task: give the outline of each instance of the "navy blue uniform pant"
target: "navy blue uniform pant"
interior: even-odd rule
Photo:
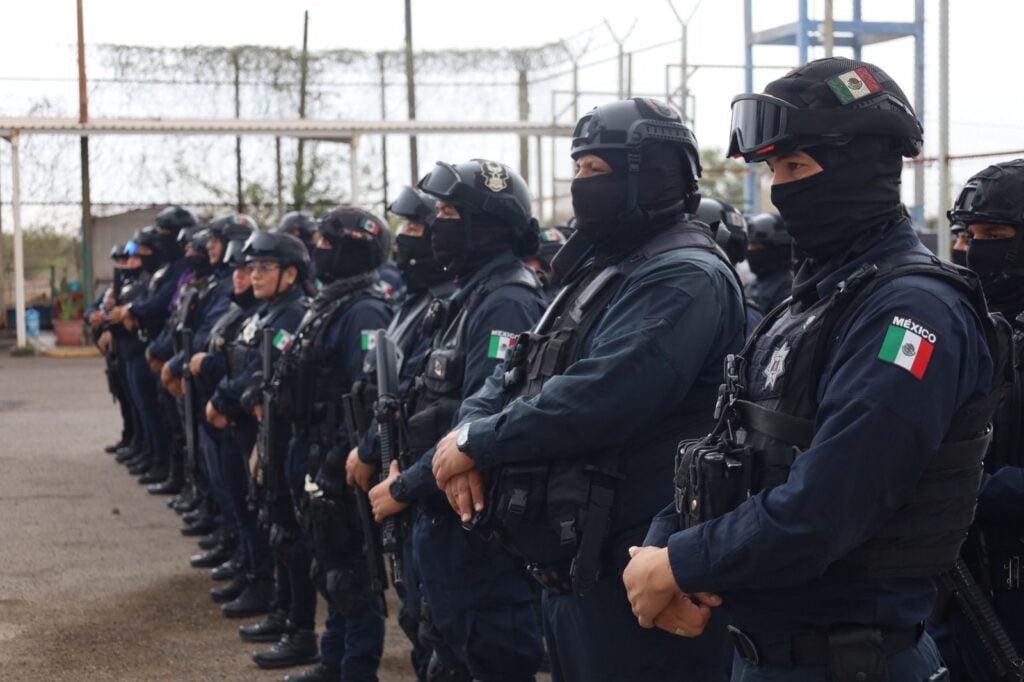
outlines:
[[[197,454],[202,457],[208,484],[208,493],[213,498],[221,512],[221,516],[224,529],[228,536],[237,538],[239,533],[239,524],[237,515],[229,497],[222,464],[223,456],[221,449],[222,438],[220,432],[207,422],[203,420],[198,429],[200,450]]]
[[[168,434],[160,414],[157,401],[157,383],[143,356],[139,355],[129,360],[126,364],[130,393],[140,421],[146,447],[155,462],[167,463]]]
[[[243,559],[248,576],[260,579],[269,579],[273,577],[274,570],[272,554],[265,533],[258,527],[257,516],[249,501],[249,455],[255,442],[256,434],[253,424],[241,424],[219,432],[219,463],[228,505],[232,510],[238,529],[238,539],[243,551]]]
[[[321,662],[327,666],[341,670],[341,679],[347,682],[375,682],[383,648],[385,626],[383,616],[373,607],[368,605],[357,613],[349,616],[343,616],[328,599],[325,628],[320,640],[320,650]]]
[[[543,657],[543,648],[533,589],[519,561],[502,548],[465,531],[453,511],[437,513],[421,513],[415,521],[413,536],[413,552],[424,595],[429,606],[434,624],[446,643],[475,679],[487,682],[495,681],[532,680]]]
[[[699,638],[685,638],[656,629],[641,628],[631,610],[621,578],[616,574],[600,579],[592,590],[581,597],[543,592],[542,605],[545,631],[551,663],[553,682],[600,680],[723,682],[729,679],[731,644],[726,630],[727,616],[721,609],[716,609],[704,633]]]
[[[924,634],[916,646],[888,657],[888,672],[890,682],[949,682],[948,674],[938,674],[943,665],[936,646],[929,634]],[[733,665],[731,682],[829,682],[829,673],[826,667],[796,667],[756,666],[736,654]]]

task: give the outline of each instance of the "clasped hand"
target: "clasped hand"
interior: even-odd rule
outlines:
[[[647,628],[656,627],[678,636],[695,637],[701,634],[711,617],[711,609],[721,605],[722,599],[714,594],[703,592],[688,594],[681,591],[675,581],[669,562],[667,549],[652,547],[631,547],[629,551],[631,559],[623,574],[623,580],[632,609],[641,627]]]

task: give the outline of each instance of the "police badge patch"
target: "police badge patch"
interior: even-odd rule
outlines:
[[[501,164],[497,162],[481,160],[480,164],[484,179],[484,183],[485,187],[493,192],[503,192],[508,186],[510,177],[506,168]]]
[[[765,377],[765,387],[768,391],[774,389],[776,381],[784,374],[785,368],[785,362],[790,350],[788,342],[785,342],[773,352],[768,364],[763,373]]]

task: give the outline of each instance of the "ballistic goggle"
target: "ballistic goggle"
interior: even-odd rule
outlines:
[[[405,186],[396,199],[388,206],[388,210],[394,214],[407,219],[422,222],[431,216],[434,212],[434,205],[437,201],[430,197],[424,196],[412,187]]]
[[[130,240],[125,244],[124,249],[124,253],[128,256],[134,256],[138,254],[139,248],[138,243],[134,240]]]
[[[237,240],[233,240],[228,242],[223,258],[224,263],[233,267],[240,267],[245,265],[245,258],[243,254],[244,242]]]
[[[728,156],[732,158],[742,157],[748,162],[758,162],[774,156],[813,146],[842,143],[857,135],[885,135],[903,138],[904,144],[901,151],[904,156],[912,157],[920,153],[923,135],[920,124],[905,104],[889,93],[879,93],[842,107],[823,109],[804,109],[771,95],[759,94],[743,94],[732,99],[732,119]]]

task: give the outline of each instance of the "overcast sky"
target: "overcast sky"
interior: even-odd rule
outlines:
[[[300,46],[303,8],[311,13],[310,48],[400,49],[404,37],[402,0],[243,0],[85,0],[86,42],[171,46],[252,44]],[[1017,0],[951,0],[951,154],[1024,149],[1024,96],[1019,74],[1024,2]],[[678,37],[678,26],[665,0],[515,0],[413,0],[414,40],[416,49],[523,47],[551,42],[600,24],[605,17],[620,34],[638,20],[625,48],[634,49]],[[76,37],[75,0],[0,0],[4,11],[0,26],[0,110],[5,89],[18,86],[7,77],[76,77],[73,47]],[[690,26],[689,60],[695,64],[740,64],[743,60],[743,0],[704,0],[697,9]],[[742,71],[701,68],[690,82],[696,98],[696,132],[703,145],[724,147],[727,142],[730,97],[743,90]],[[926,1],[926,155],[933,156],[937,150],[938,0]],[[913,43],[908,39],[865,48],[863,57],[886,69],[911,96],[913,89]],[[634,92],[664,93],[664,62],[678,59],[678,47],[670,47],[635,62]],[[755,0],[755,30],[796,20],[797,0]],[[865,20],[912,21],[914,0],[863,0]],[[793,65],[797,59],[796,48],[756,48],[755,62],[768,65]],[[965,179],[992,160],[985,159],[954,164],[954,194]],[[610,37],[605,29],[593,32],[590,52],[582,61],[610,54]],[[584,88],[614,90],[613,71],[593,69]],[[71,82],[52,84],[54,96],[74,99],[75,85]],[[1,186],[8,189],[9,152],[0,149]],[[782,71],[762,68],[755,73],[755,90]],[[837,20],[850,17],[851,2],[835,0]],[[684,18],[696,4],[695,0],[674,0]],[[810,16],[821,17],[822,0],[810,0]],[[934,173],[929,173],[928,204],[936,198]]]

